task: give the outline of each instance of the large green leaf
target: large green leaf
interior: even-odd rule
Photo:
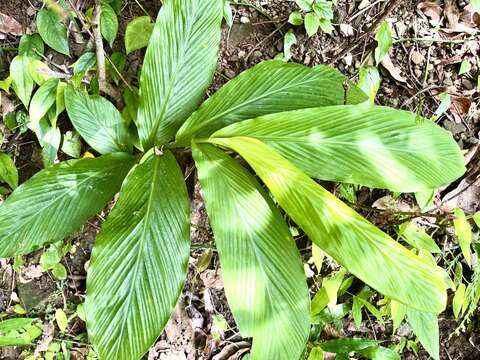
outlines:
[[[90,146],[100,153],[109,153],[121,151],[129,151],[131,148],[128,129],[122,118],[120,112],[116,109],[114,105],[104,98],[99,96],[91,96],[82,90],[75,90],[72,86],[68,86],[65,90],[65,103],[68,115],[73,125]]]
[[[409,251],[361,216],[303,173],[298,168],[267,145],[253,138],[239,137],[237,138],[211,139],[213,143],[228,147],[239,153],[252,167],[268,187],[279,204],[288,214],[305,232],[313,242],[364,282],[387,296],[417,309],[430,312],[441,312],[446,306],[446,291],[442,270]]]
[[[176,140],[179,145],[187,146],[192,137],[200,138],[207,137],[217,130],[236,122],[268,114],[300,109],[323,106],[344,104],[345,100],[348,104],[355,104],[365,101],[367,98],[365,94],[350,82],[346,83],[348,87],[347,98],[345,99],[344,83],[346,79],[341,73],[329,67],[322,65],[312,68],[297,64],[273,60],[264,62],[242,73],[237,77],[229,82],[210,98],[189,118],[178,132]]]
[[[223,13],[223,0],[200,1],[196,0],[165,0],[161,9],[146,53],[140,81],[140,103],[138,117],[138,124],[140,139],[145,150],[154,145],[161,145],[170,140],[186,118],[196,109],[202,99],[215,71],[220,40],[220,29]]]
[[[117,153],[98,158],[66,161],[41,171],[16,189],[0,207],[0,257],[3,258],[31,252],[46,243],[62,240],[66,236],[79,229],[81,225],[103,208],[118,190],[126,174],[132,166],[134,161],[132,157],[123,153]]]
[[[91,340],[101,359],[130,360],[140,359],[154,342],[168,321],[181,292],[185,280],[189,253],[190,205],[186,188],[182,173],[172,154],[168,152],[161,156],[146,155],[146,159],[134,168],[127,177],[122,187],[118,201],[98,235],[93,249],[87,283],[86,311],[88,332]]]
[[[463,158],[459,148],[450,133],[426,119],[418,120],[415,114],[390,108],[365,105],[315,108],[269,115],[234,124],[213,134],[214,138],[246,136],[258,139],[272,147],[311,177],[327,180],[358,184],[378,188],[387,188],[395,191],[410,192],[426,190],[448,184],[462,175],[465,170]]]
[[[219,252],[223,277],[228,301],[243,337],[253,337],[252,359],[276,359],[295,360],[300,358],[309,334],[309,296],[301,260],[290,232],[280,213],[252,175],[226,154],[211,145],[193,145],[193,153],[196,163],[210,221],[214,232],[216,245]]]

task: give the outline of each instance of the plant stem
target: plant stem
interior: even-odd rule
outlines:
[[[99,86],[100,91],[108,95],[115,100],[118,106],[121,107],[122,103],[122,99],[120,94],[118,90],[110,85],[107,81],[106,76],[105,57],[105,53],[103,45],[103,41],[101,31],[101,0],[95,0],[94,15],[92,22],[93,24],[93,35],[96,49],[97,65],[97,71]]]

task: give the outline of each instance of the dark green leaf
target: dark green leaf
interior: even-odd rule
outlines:
[[[31,124],[31,129],[37,132],[40,120],[46,115],[48,111],[55,102],[56,98],[56,93],[59,80],[55,78],[53,78],[44,82],[36,92],[32,98],[29,109],[29,113]]]
[[[29,57],[34,58],[40,59],[44,52],[44,44],[42,39],[39,34],[33,34],[31,35],[23,35],[20,40],[18,50],[18,55],[24,55]]]
[[[37,27],[40,34],[44,42],[53,49],[59,52],[68,56],[70,55],[69,49],[67,33],[67,29],[59,17],[54,11],[44,8],[39,11],[37,15]]]
[[[344,338],[342,339],[338,339],[326,341],[321,343],[320,345],[323,350],[328,352],[339,353],[348,353],[353,351],[357,351],[366,349],[366,348],[378,346],[378,342],[374,340],[354,338]]]
[[[367,100],[365,94],[353,84],[348,82],[349,87],[346,100],[343,84],[347,79],[339,72],[327,66],[319,66],[311,68],[298,64],[274,60],[264,62],[242,73],[236,78],[229,82],[205,102],[201,106],[185,123],[177,134],[177,144],[187,146],[193,137],[201,138],[210,136],[213,132],[233,123],[269,114],[293,110],[324,106],[344,104],[345,100],[349,104],[357,104]]]
[[[79,229],[81,225],[105,206],[119,188],[124,177],[134,163],[132,157],[126,154],[118,153],[94,159],[71,160],[53,166],[41,171],[16,189],[0,207],[0,257],[4,258],[31,252],[46,243],[62,240],[66,236]]]
[[[71,121],[75,128],[90,146],[100,153],[109,153],[121,151],[129,151],[131,147],[128,130],[119,112],[114,105],[104,98],[96,95],[90,96],[84,91],[75,89],[69,85],[65,91],[65,103],[67,111]]]
[[[141,142],[145,151],[155,145],[162,145],[170,140],[185,120],[197,107],[201,101],[212,79],[216,66],[221,32],[220,28],[223,16],[223,0],[200,1],[196,0],[170,0],[165,2],[160,11],[146,54],[140,81],[140,103],[137,123]]]
[[[161,155],[147,154],[145,159],[131,171],[122,186],[119,199],[97,237],[93,251],[87,280],[86,319],[90,338],[101,359],[130,360],[141,358],[161,333],[175,307],[184,284],[189,256],[190,217],[190,204],[182,172],[171,152]]]
[[[112,47],[117,35],[119,23],[118,25],[118,19],[116,14],[112,7],[106,3],[102,3],[101,8],[100,22],[101,34]]]
[[[78,74],[82,72],[86,72],[90,70],[96,66],[97,61],[96,54],[93,52],[87,52],[83,54],[82,54],[79,59],[75,62],[73,70],[74,74]]]
[[[222,151],[210,145],[193,145],[193,153],[198,170],[207,209],[220,259],[227,298],[242,335],[253,338],[252,359],[282,359],[286,360],[299,359],[304,349],[309,333],[309,298],[302,264],[299,254],[289,230],[280,213],[268,196],[261,188],[253,176]]]

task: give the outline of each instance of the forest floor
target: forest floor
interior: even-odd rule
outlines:
[[[480,186],[475,182],[479,174],[480,99],[477,81],[480,65],[480,18],[475,18],[465,26],[464,17],[458,16],[456,25],[451,16],[464,12],[461,5],[453,15],[441,0],[436,7],[426,8],[418,1],[402,1],[385,18],[392,26],[395,43],[389,55],[389,63],[379,67],[382,80],[376,103],[413,111],[430,118],[440,105],[440,93],[448,92],[453,100],[450,108],[438,123],[450,131],[469,159],[468,173],[465,177],[437,193],[436,201],[450,200],[442,205],[448,208],[460,207],[470,214],[479,210]],[[361,64],[373,64],[372,51],[375,47],[374,32],[366,33],[370,25],[384,15],[386,1],[353,1],[339,0],[335,12],[333,35],[320,33],[309,38],[303,26],[293,26],[287,22],[290,13],[297,9],[294,2],[286,0],[244,0],[240,6],[232,2],[234,21],[232,28],[224,27],[220,60],[210,95],[228,80],[263,60],[273,58],[283,51],[283,35],[290,29],[296,34],[297,43],[292,47],[293,61],[308,65],[327,64],[336,68],[356,82]],[[211,251],[212,236],[197,179],[192,175],[190,179],[192,198],[192,247],[188,279],[180,302],[168,326],[146,358],[178,360],[189,359],[240,359],[247,353],[251,344],[238,333],[224,294],[219,261],[215,251]],[[39,317],[44,325],[41,341],[30,351],[39,353],[52,341],[67,341],[70,345],[72,359],[85,359],[89,349],[84,322],[77,317],[71,320],[66,331],[61,335],[55,327],[54,310],[59,307],[72,311],[85,299],[85,282],[91,248],[96,234],[109,209],[103,212],[70,239],[73,248],[62,261],[68,272],[67,281],[56,281],[49,273],[40,271],[39,262],[42,250],[24,258],[24,264],[19,272],[14,271],[12,260],[0,259],[0,312],[11,314],[13,305],[19,302],[30,316]],[[440,316],[441,360],[480,360],[480,319],[476,313],[465,331],[455,332],[458,326],[450,307]],[[392,211],[412,211],[415,207],[413,197],[406,195],[395,201],[387,192],[362,188],[357,193],[357,207],[362,214],[383,229],[391,228]],[[13,154],[23,182],[42,168],[41,149],[32,134],[26,133],[20,136],[8,133],[0,121],[0,129],[6,134],[2,149]],[[401,337],[414,338],[407,325],[393,336],[390,322],[383,323],[368,315],[358,330],[347,315],[340,329],[327,327],[322,334],[323,340],[340,336],[355,336],[385,340],[387,344],[397,344]],[[1,0],[0,12],[18,21],[26,34],[35,30],[35,15],[41,5],[38,0]],[[108,52],[124,51],[122,40],[126,25],[131,19],[144,13],[134,0],[125,0],[121,14],[119,39]],[[310,247],[298,240],[314,294],[316,288]],[[142,62],[144,50],[131,53],[127,58],[126,77],[136,74]],[[73,59],[53,53],[47,55],[48,61],[58,67],[65,67],[73,63],[84,49],[73,50]],[[0,46],[11,49],[18,46],[19,36],[0,33]],[[155,19],[160,6],[159,0],[138,0],[145,10]],[[0,79],[5,78],[13,53],[6,51],[0,54]],[[441,247],[456,241],[451,233],[438,231],[434,238]],[[21,349],[0,349],[0,359],[21,359]],[[419,344],[418,355],[406,348],[401,359],[428,359]],[[0,114],[6,114],[14,104],[13,98],[3,95]],[[470,59],[471,69],[468,74],[459,75],[460,65],[465,58]],[[323,267],[322,276],[327,275],[336,265]],[[75,1],[85,9],[87,1]],[[440,41],[426,41],[429,37]]]

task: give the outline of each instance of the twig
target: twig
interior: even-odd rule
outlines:
[[[390,2],[380,17],[378,17],[370,27],[361,35],[357,39],[342,50],[333,60],[335,62],[344,56],[349,52],[354,49],[361,44],[361,40],[374,32],[378,26],[400,2],[400,0],[391,0]]]
[[[122,102],[122,98],[118,90],[112,86],[107,81],[106,76],[105,57],[105,53],[103,45],[103,39],[102,39],[100,23],[101,19],[101,4],[100,0],[95,0],[94,16],[92,21],[93,27],[93,35],[96,49],[97,65],[97,71],[99,86],[99,90],[114,99],[119,107],[123,106]]]
[[[415,38],[403,38],[396,40],[393,41],[394,44],[398,43],[409,42],[425,42],[440,43],[457,44],[461,44],[471,40],[470,38],[464,39],[460,39],[456,40],[452,39],[430,38],[426,37],[427,38],[417,38],[413,37]]]
[[[371,4],[359,11],[354,15],[347,20],[350,22],[352,21],[360,15],[367,11],[379,3],[382,2],[387,1],[385,0],[378,0]]]

